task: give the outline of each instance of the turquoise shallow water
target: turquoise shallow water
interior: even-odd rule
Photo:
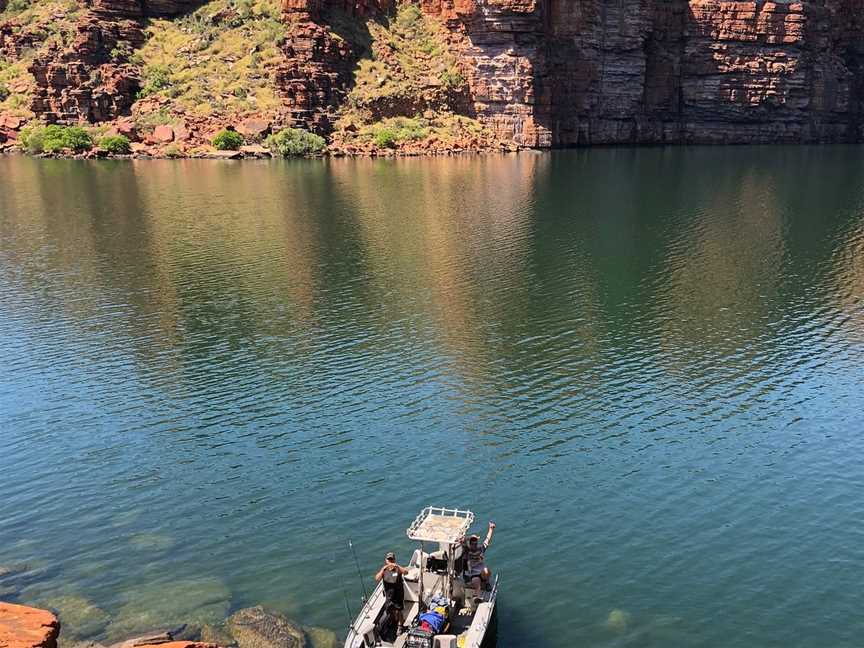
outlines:
[[[420,160],[213,163],[196,161],[88,162],[0,158],[0,564],[29,563],[37,572],[16,587],[19,601],[66,606],[64,634],[105,640],[173,620],[217,621],[238,607],[262,603],[340,633],[346,625],[344,591],[355,609],[361,591],[346,543],[352,537],[368,582],[388,548],[408,557],[404,528],[426,503],[466,506],[499,524],[489,563],[502,576],[500,646],[860,647],[864,633],[860,590],[864,565],[864,148],[762,148],[579,150],[546,155]],[[81,613],[81,597],[105,611]]]

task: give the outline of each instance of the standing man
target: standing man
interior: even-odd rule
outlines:
[[[491,543],[496,525],[490,520],[486,537],[483,543],[479,543],[479,536],[473,533],[464,545],[464,553],[466,560],[466,581],[476,590],[475,599],[482,598],[482,593],[486,588],[491,579],[491,573],[485,564],[485,553]]]
[[[389,613],[397,625],[400,634],[404,629],[404,618],[403,614],[404,604],[404,595],[403,576],[408,575],[408,569],[400,566],[396,563],[396,555],[392,552],[388,552],[385,556],[385,563],[375,575],[376,582],[383,581],[384,592],[386,601],[385,605],[389,608]]]

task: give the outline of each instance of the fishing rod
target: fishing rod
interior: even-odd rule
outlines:
[[[354,631],[354,618],[351,610],[347,593],[343,586],[342,590],[346,607],[346,612],[348,616],[348,626]]]
[[[368,594],[365,586],[365,582],[363,578],[362,573],[359,566],[359,562],[356,555],[351,539],[349,539],[348,544],[353,556],[358,575],[361,585],[363,593],[363,599],[364,605],[368,598]]]

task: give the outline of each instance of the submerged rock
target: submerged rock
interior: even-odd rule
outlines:
[[[303,630],[279,613],[269,611],[259,606],[238,611],[228,619],[226,626],[240,648],[306,648],[306,638]]]
[[[175,630],[180,627],[200,627],[209,624],[217,624],[224,619],[230,606],[230,591],[221,580],[213,578],[183,580],[160,584],[155,584],[129,592],[123,605],[105,632],[110,641],[116,641],[156,629],[163,630]],[[176,639],[175,633],[171,638]]]
[[[17,563],[15,564],[0,565],[0,588],[12,589],[19,590],[27,585],[45,578],[49,576],[49,569],[43,565],[35,563]]]
[[[616,632],[625,632],[627,629],[630,621],[631,615],[625,611],[620,609],[613,609],[608,616],[605,624],[607,628]]]
[[[235,645],[235,641],[223,624],[206,624],[201,628],[200,635],[200,641],[207,643],[213,643],[222,646],[228,646]]]
[[[137,647],[138,648],[220,648],[215,644],[201,642],[180,641],[171,641],[171,642],[152,644],[144,644]]]
[[[87,599],[76,595],[70,595],[46,599],[39,602],[43,606],[55,612],[63,625],[63,633],[65,637],[84,639],[98,635],[106,628],[110,620],[110,615]]]
[[[130,537],[129,541],[132,546],[137,549],[143,550],[164,551],[169,549],[174,546],[175,540],[168,535],[155,533],[139,533]]]
[[[58,648],[106,648],[104,645],[92,640],[78,640],[61,637],[58,640]]]
[[[56,648],[58,635],[60,630],[60,624],[55,615],[47,611],[25,606],[4,603],[0,603],[0,645],[4,648]]]
[[[119,642],[108,648],[136,648],[147,645],[160,645],[172,642],[174,638],[168,630],[163,632],[153,632]]]
[[[336,633],[331,630],[325,628],[311,627],[306,627],[305,629],[311,648],[336,648],[338,642]]]

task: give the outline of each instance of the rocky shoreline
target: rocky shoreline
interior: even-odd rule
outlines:
[[[76,594],[62,593],[45,597],[22,594],[45,576],[46,570],[25,565],[0,566],[0,648],[173,648],[335,648],[338,640],[334,631],[325,628],[302,626],[279,612],[260,605],[231,610],[230,591],[217,579],[179,580],[143,588],[113,616],[88,599]]]
[[[0,153],[17,153],[46,158],[89,159],[111,158],[120,159],[264,159],[276,157],[407,157],[516,152],[529,149],[514,143],[490,142],[477,139],[445,144],[427,141],[407,142],[392,148],[386,147],[330,144],[319,150],[287,155],[268,145],[268,138],[277,131],[270,121],[253,118],[222,128],[208,124],[161,125],[146,133],[139,132],[134,121],[126,118],[91,128],[82,127],[89,135],[93,144],[84,150],[29,151],[24,139],[27,129],[33,127],[21,118],[0,115]],[[220,132],[236,133],[241,144],[228,150],[221,150],[210,144]],[[118,153],[99,144],[107,139],[120,140],[126,148]]]
[[[268,648],[335,648],[337,641],[335,633],[324,628],[304,628],[279,613],[260,606],[238,610],[227,619],[222,627],[216,628],[185,624],[174,629],[156,630],[108,644],[94,640],[66,639],[61,636],[63,625],[54,611],[0,601],[0,645],[4,648],[156,648]]]

